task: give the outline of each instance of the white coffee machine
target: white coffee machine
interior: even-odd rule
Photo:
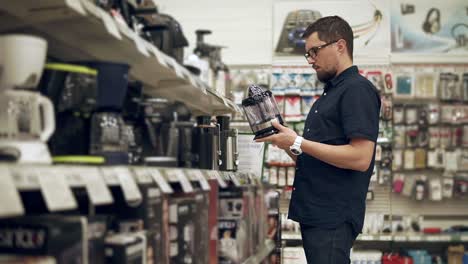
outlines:
[[[41,76],[46,58],[47,43],[44,39],[34,36],[18,34],[10,34],[8,35],[0,35],[0,125],[0,161],[6,161],[22,163],[40,163],[51,164],[51,157],[47,145],[47,141],[55,130],[55,118],[53,106],[50,100],[39,93],[36,89]]]

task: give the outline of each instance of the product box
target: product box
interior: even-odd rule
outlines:
[[[105,240],[105,249],[106,263],[119,264],[146,264],[146,235],[142,232],[137,233],[125,233],[110,235],[107,236]]]
[[[238,221],[236,220],[219,220],[218,224],[219,236],[219,258],[218,264],[230,264],[241,263],[239,253],[238,228],[239,230]]]
[[[0,220],[0,254],[5,255],[25,255],[37,257],[50,256],[54,258],[56,264],[73,264],[88,263],[87,219],[82,217],[51,215],[45,215],[43,216],[27,216]]]

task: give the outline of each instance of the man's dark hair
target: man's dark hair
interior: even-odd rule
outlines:
[[[353,32],[351,27],[345,20],[338,16],[328,16],[319,19],[313,23],[308,26],[302,37],[302,38],[306,39],[316,31],[320,40],[327,42],[335,41],[343,38],[346,42],[346,44],[350,58],[353,59]]]

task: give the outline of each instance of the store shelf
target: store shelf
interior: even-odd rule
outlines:
[[[366,235],[362,234],[358,236],[357,241],[382,242],[468,242],[468,233],[459,233],[455,234],[451,234],[429,235],[419,235],[415,234],[407,235],[403,234],[393,235],[384,235],[386,234],[378,235]],[[282,232],[281,236],[282,240],[302,240],[301,235],[298,233],[286,232]]]
[[[269,240],[268,238],[260,248],[256,254],[250,257],[245,261],[244,260],[243,264],[256,264],[260,263],[272,252],[275,247],[275,244],[273,240]]]
[[[137,35],[123,23],[113,18],[103,10],[87,0],[58,0],[40,1],[18,0],[16,1],[4,1],[0,7],[0,32],[19,32],[43,36],[48,42],[48,50],[50,55],[65,61],[98,60],[121,62],[125,62],[131,65],[131,76],[145,84],[145,93],[154,96],[160,96],[184,102],[196,113],[202,113],[212,115],[237,112],[239,108],[233,103],[217,93],[210,91],[208,87],[172,58],[162,53],[154,46]]]

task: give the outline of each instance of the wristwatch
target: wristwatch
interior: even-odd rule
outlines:
[[[290,146],[290,152],[294,155],[298,155],[302,154],[301,146],[303,139],[303,137],[299,136],[297,136],[293,144],[293,145]]]

